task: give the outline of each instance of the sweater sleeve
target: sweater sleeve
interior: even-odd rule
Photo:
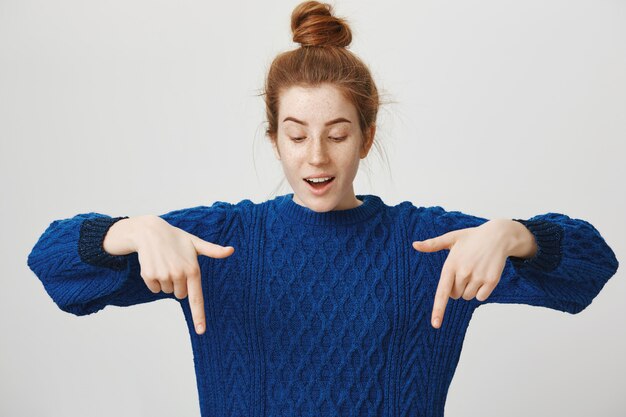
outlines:
[[[585,220],[572,218],[561,213],[546,213],[533,216],[529,219],[511,219],[521,223],[528,228],[534,237],[538,249],[534,256],[526,259],[508,256],[499,282],[488,298],[481,302],[474,298],[473,301],[480,305],[490,303],[511,303],[545,307],[574,314],[581,312],[588,306],[618,269],[618,261],[613,251],[607,244],[596,228]],[[448,212],[436,205],[433,209],[433,222],[437,235],[463,228],[478,226],[489,220],[455,211]]]
[[[153,293],[146,285],[142,277],[137,252],[124,255],[112,255],[104,251],[102,244],[109,228],[116,222],[128,216],[113,217],[95,212],[77,214],[70,218],[54,220],[41,235],[28,256],[27,263],[29,267],[41,281],[47,293],[61,310],[79,316],[95,313],[108,305],[127,306],[168,298],[178,300],[173,293]],[[204,240],[213,241],[218,238],[232,206],[230,203],[218,201],[211,206],[199,206],[171,211],[159,216],[172,225],[193,234],[202,226]]]

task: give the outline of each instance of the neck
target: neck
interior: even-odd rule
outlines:
[[[316,212],[307,207],[296,202],[296,196],[292,193],[280,197],[279,202],[279,206],[284,219],[299,224],[334,225],[359,223],[369,218],[379,211],[384,204],[379,197],[371,195],[359,195],[354,198],[359,201],[359,204],[347,209],[339,209],[323,212]]]

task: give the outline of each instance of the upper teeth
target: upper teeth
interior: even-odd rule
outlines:
[[[333,177],[327,177],[325,178],[312,178],[306,179],[309,181],[318,183],[321,182],[326,181],[332,178]]]

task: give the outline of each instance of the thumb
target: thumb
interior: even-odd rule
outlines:
[[[447,249],[451,246],[450,241],[446,235],[436,237],[420,241],[413,241],[413,248],[421,252],[435,252],[443,249]]]
[[[198,254],[214,258],[224,258],[230,256],[234,253],[234,247],[230,246],[223,246],[210,242],[206,241],[194,236],[192,240]]]

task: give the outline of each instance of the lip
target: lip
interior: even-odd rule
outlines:
[[[315,188],[305,179],[302,180],[307,184],[307,187],[311,193],[317,196],[319,196],[323,195],[328,192],[328,191],[332,186],[334,183],[335,178],[333,176],[333,179],[327,183],[321,188]],[[321,175],[323,176],[309,177],[306,178],[332,177],[332,176],[328,175]]]
[[[310,176],[304,177],[304,179],[318,178],[333,177],[335,177],[332,175],[327,173],[323,173],[321,174],[317,174]]]

